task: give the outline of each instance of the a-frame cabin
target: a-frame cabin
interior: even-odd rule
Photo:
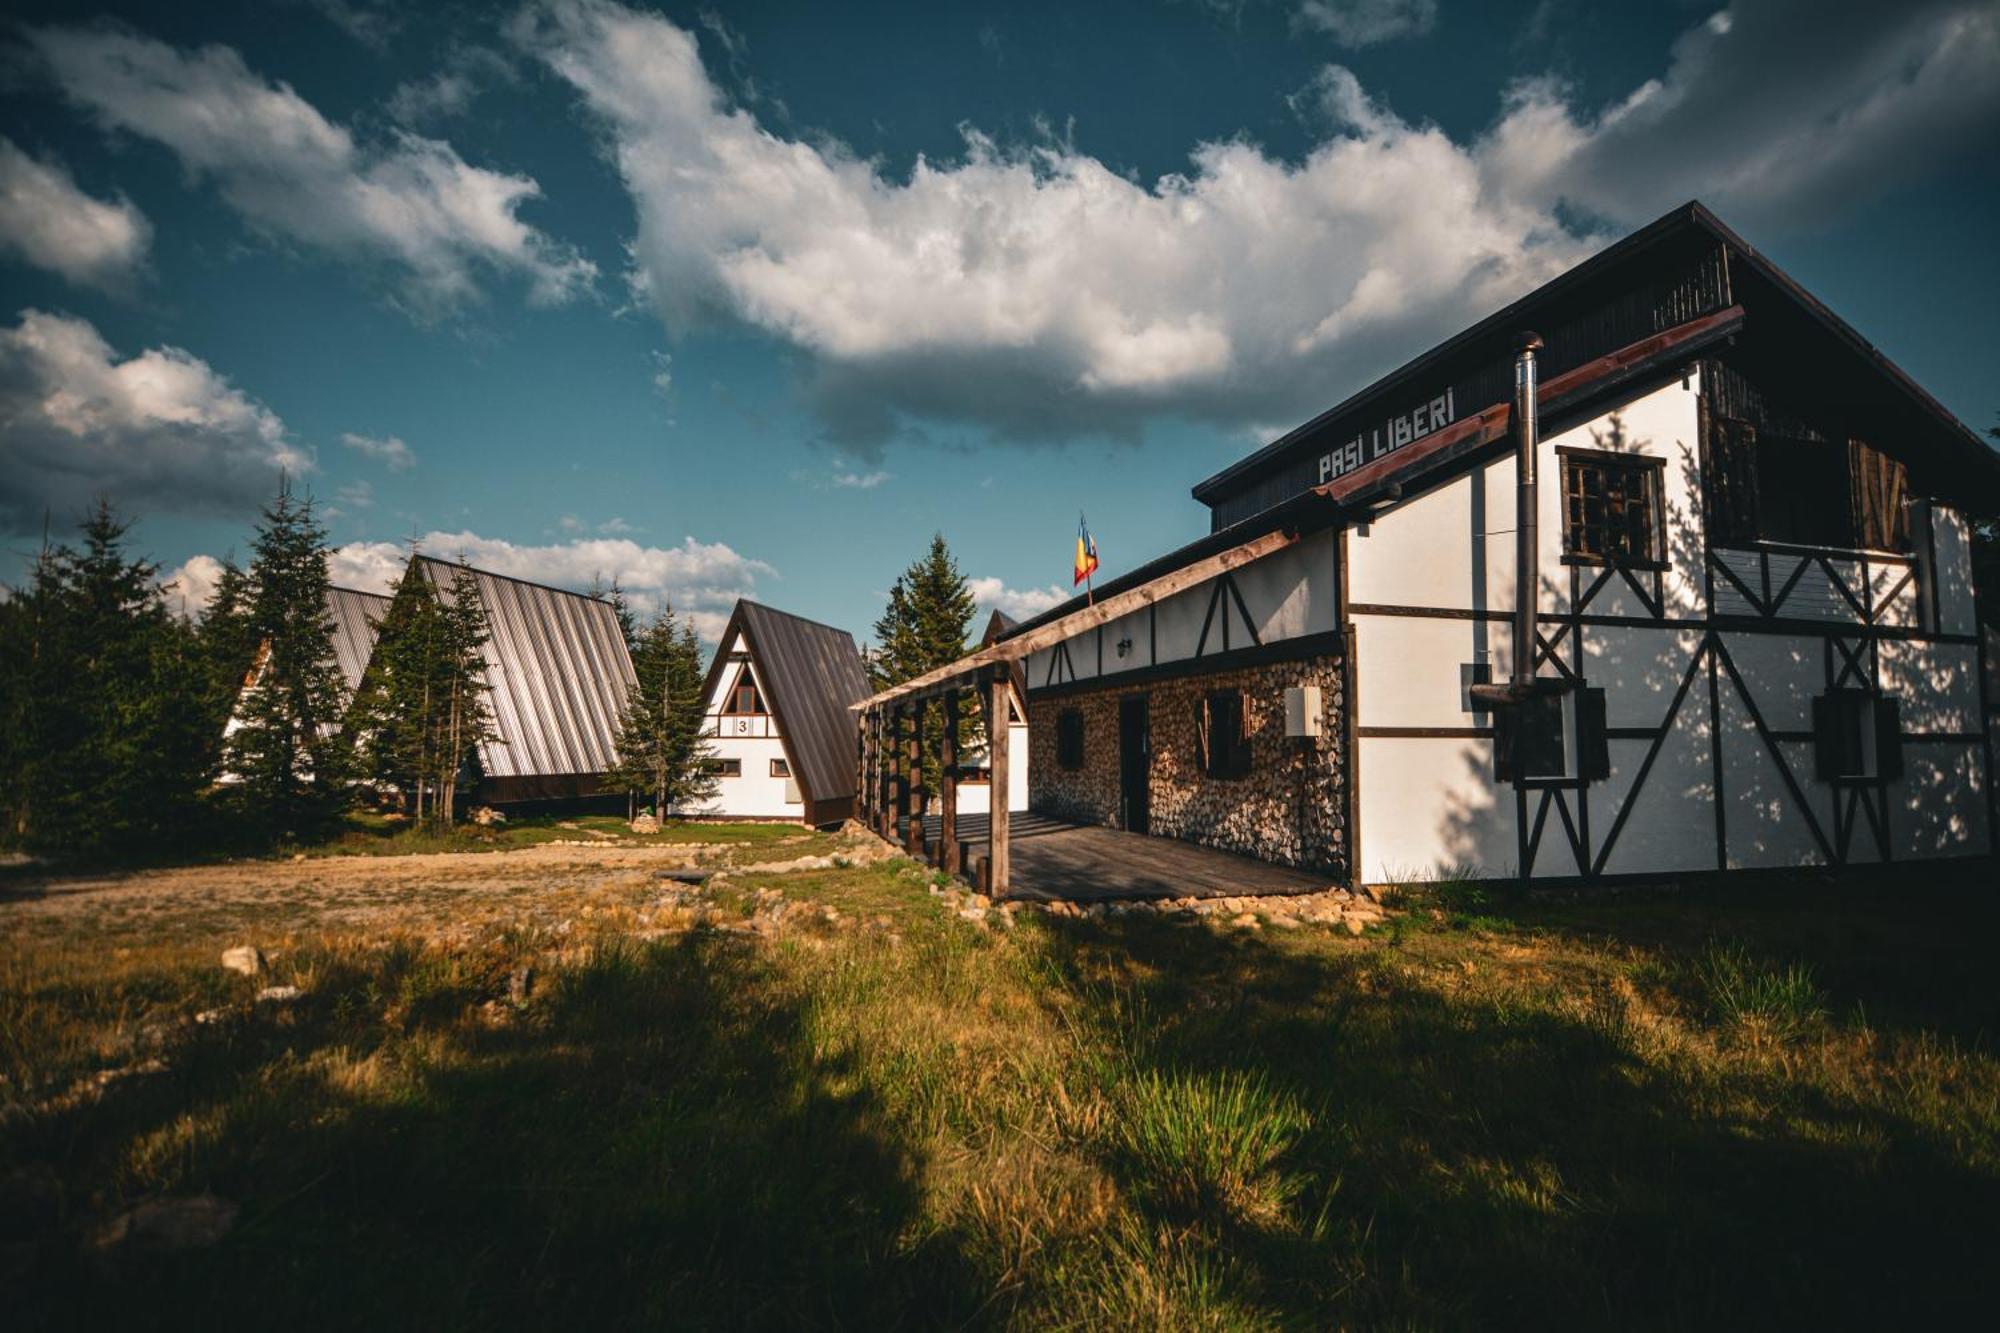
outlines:
[[[715,750],[718,790],[712,802],[698,813],[711,818],[798,821],[814,827],[835,826],[853,815],[857,726],[850,707],[870,693],[858,647],[846,631],[745,600],[738,601],[722,636],[705,684],[706,732]]]

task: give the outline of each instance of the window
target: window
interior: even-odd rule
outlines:
[[[769,772],[771,778],[780,779],[788,779],[791,775],[788,762],[785,758],[771,758]]]
[[[1573,777],[1586,783],[1609,778],[1609,759],[1605,690],[1578,686],[1537,693],[1519,704],[1493,708],[1496,777],[1503,781],[1558,780]]]
[[[742,762],[740,758],[723,758],[708,760],[708,770],[713,774],[720,777],[740,777],[742,773]]]
[[[1239,689],[1210,692],[1196,704],[1196,738],[1198,767],[1208,776],[1223,779],[1234,779],[1246,776],[1251,768],[1251,749],[1243,692]]]
[[[723,713],[733,715],[763,715],[767,711],[747,664],[740,668],[735,682],[725,699]]]
[[[1789,434],[1763,430],[1746,421],[1722,418],[1710,430],[1704,472],[1711,540],[1720,547],[1764,542],[1842,549],[1908,550],[1907,473],[1903,465],[1864,441],[1812,438],[1806,425],[1792,423]]]
[[[1664,459],[1562,447],[1561,451],[1564,506],[1564,553],[1570,563],[1607,564],[1647,567],[1664,567],[1660,485]]]
[[[1060,713],[1056,720],[1056,749],[1058,767],[1075,772],[1084,766],[1084,726],[1082,713],[1076,709],[1067,709]]]
[[[1814,699],[1812,711],[1815,748],[1815,776],[1825,782],[1885,781],[1900,777],[1903,773],[1899,703],[1895,698],[1856,688],[1836,688]]]

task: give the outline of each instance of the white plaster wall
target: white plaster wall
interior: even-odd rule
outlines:
[[[1510,788],[1497,793],[1491,781],[1491,741],[1471,739],[1360,738],[1357,765],[1364,776],[1360,794],[1360,842],[1364,878],[1370,882],[1395,882],[1470,873],[1489,876],[1514,874],[1517,848],[1514,796]]]
[[[742,767],[741,777],[719,777],[717,795],[703,813],[733,817],[795,819],[803,817],[803,804],[797,800],[787,800],[789,784],[786,779],[770,777],[771,760],[786,758],[781,740],[774,738],[741,739],[724,736],[713,742],[717,757],[740,759]]]
[[[1029,739],[1027,724],[1015,723],[1009,727],[1009,810],[1024,812],[1029,808]],[[990,812],[990,785],[983,783],[961,785],[958,790],[959,811],[967,815],[984,815]]]

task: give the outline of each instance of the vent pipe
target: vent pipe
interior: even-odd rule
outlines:
[[[1512,415],[1517,451],[1516,590],[1512,684],[1523,694],[1534,678],[1539,578],[1537,451],[1538,433],[1537,356],[1544,343],[1538,334],[1526,331],[1521,335],[1516,357]]]

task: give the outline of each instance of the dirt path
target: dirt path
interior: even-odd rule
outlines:
[[[156,938],[253,925],[263,930],[312,926],[420,930],[470,928],[520,919],[525,924],[650,898],[660,888],[659,870],[733,865],[730,848],[689,844],[667,847],[545,845],[509,851],[263,861],[19,881],[0,890],[0,934],[117,937],[139,935]]]

